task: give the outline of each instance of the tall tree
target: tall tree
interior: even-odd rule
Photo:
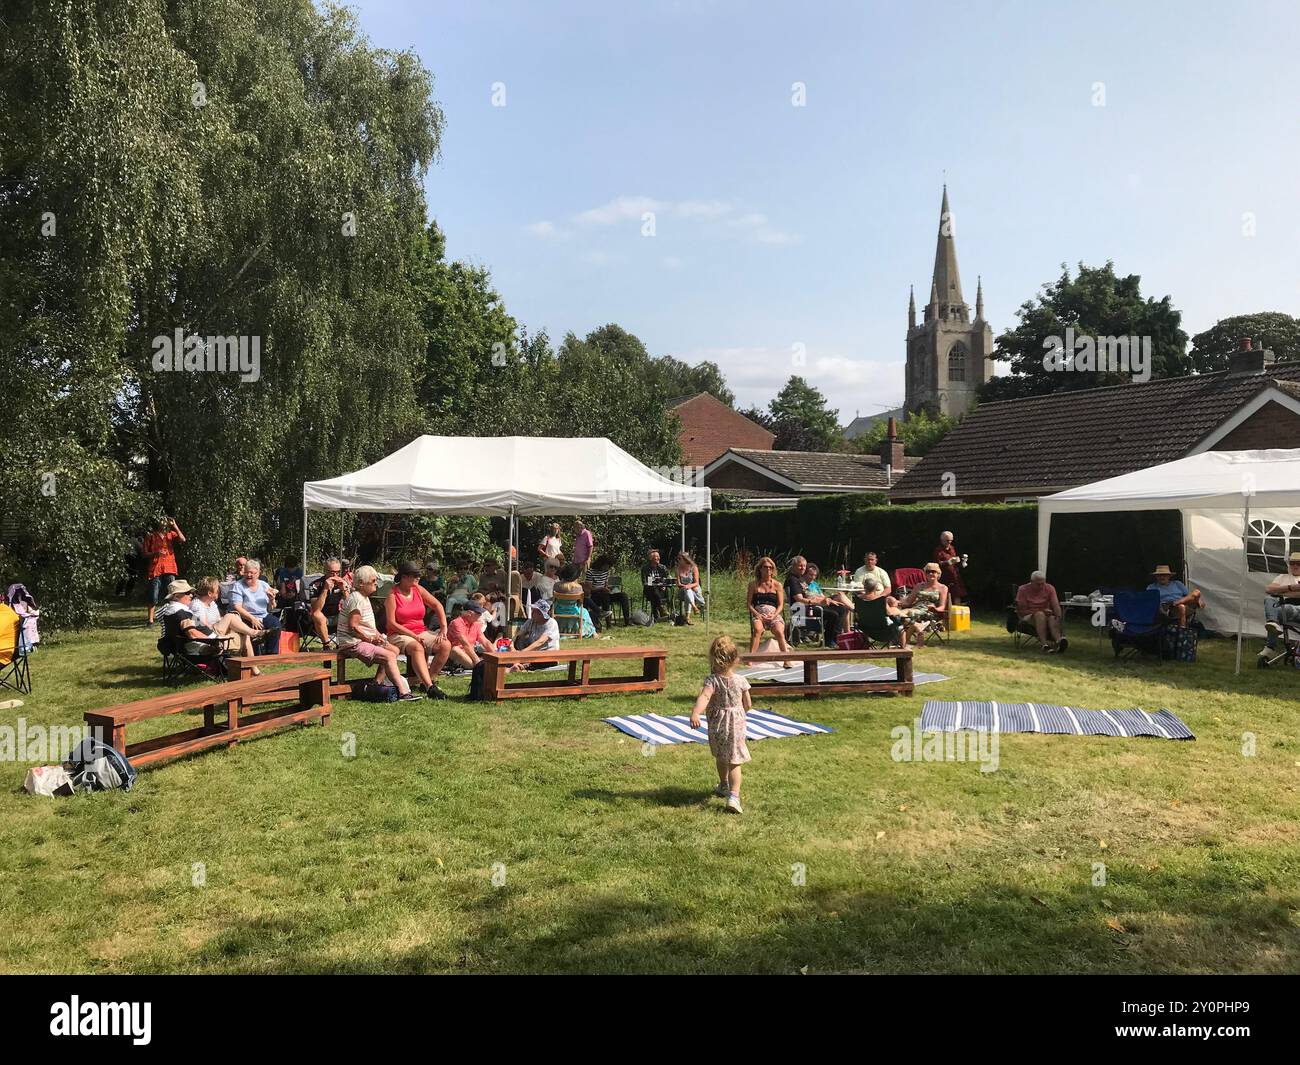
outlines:
[[[896,423],[898,437],[908,456],[919,457],[928,453],[960,420],[944,414],[932,415],[924,410],[919,410]],[[888,418],[876,423],[866,432],[855,438],[851,443],[851,451],[862,454],[875,454],[888,435]]]
[[[1134,379],[1131,373],[1084,370],[1062,370],[1044,365],[1054,337],[1064,344],[1069,328],[1078,338],[1123,337],[1150,338],[1151,356],[1149,371],[1152,378],[1180,376],[1190,372],[1191,365],[1186,353],[1187,336],[1180,327],[1181,315],[1166,296],[1159,300],[1141,297],[1139,275],[1117,276],[1110,261],[1100,268],[1080,264],[1074,277],[1063,263],[1060,278],[1046,284],[1040,294],[1020,306],[1017,325],[996,338],[994,359],[1010,363],[1011,375],[993,378],[981,388],[981,399],[1006,399],[1122,383]]]
[[[1218,372],[1227,368],[1229,353],[1238,349],[1243,338],[1248,338],[1272,350],[1280,361],[1300,360],[1300,319],[1281,312],[1260,312],[1221,319],[1208,329],[1194,336],[1189,357],[1193,371],[1200,373]]]
[[[666,399],[709,393],[728,406],[733,406],[735,397],[726,384],[724,376],[715,362],[703,361],[693,366],[671,356],[663,356],[652,360],[652,370],[656,387]]]
[[[779,450],[797,450],[830,451],[842,446],[842,436],[836,412],[828,409],[825,395],[798,375],[793,375],[769,404],[769,412],[773,420],[771,430],[778,435],[774,447]]]

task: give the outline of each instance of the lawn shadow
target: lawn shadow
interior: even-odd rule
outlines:
[[[613,805],[618,805],[629,801],[644,803],[648,805],[675,808],[681,808],[706,804],[709,798],[709,792],[700,790],[675,786],[665,786],[655,789],[619,792],[608,789],[590,788],[576,790],[571,793],[574,798],[583,799],[595,799]]]

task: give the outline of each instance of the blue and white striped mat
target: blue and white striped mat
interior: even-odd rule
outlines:
[[[705,727],[699,730],[691,729],[688,715],[668,717],[655,714],[642,714],[603,719],[618,729],[640,740],[653,744],[671,744],[688,742],[707,743],[707,715],[703,718]],[[746,739],[752,741],[769,738],[784,738],[797,735],[831,733],[832,729],[814,723],[800,722],[766,710],[752,709],[747,714]]]
[[[843,664],[823,661],[818,664],[818,682],[833,681],[893,681],[896,677],[896,668],[892,666],[877,666],[859,663]],[[788,669],[776,662],[737,670],[736,674],[752,681],[774,681],[780,683],[804,683],[803,664]],[[914,675],[914,685],[949,680],[947,675],[921,672]]]
[[[1150,737],[1170,739],[1195,739],[1194,734],[1176,715],[1164,708],[1151,712],[1139,708],[1098,710],[1038,703],[1004,703],[988,701],[961,701],[927,700],[922,710],[921,731],[956,732],[964,729],[1000,733],[1022,732],[1075,735],[1099,735],[1121,737]]]

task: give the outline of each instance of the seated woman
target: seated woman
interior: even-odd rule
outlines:
[[[625,627],[629,625],[630,603],[628,595],[621,591],[611,591],[610,586],[614,560],[609,554],[603,554],[594,560],[587,572],[585,584],[588,596],[602,616],[608,611],[612,618],[612,608],[615,603],[619,606]]]
[[[265,655],[278,654],[281,620],[276,612],[276,591],[265,581],[261,579],[261,565],[258,559],[246,559],[243,576],[232,588],[230,594],[230,604],[232,611],[262,636],[260,654]]]
[[[193,616],[190,609],[193,598],[193,588],[184,579],[176,579],[170,583],[167,593],[167,609],[158,612],[162,618],[163,634],[175,650],[183,651],[186,656],[196,658],[217,654],[225,644],[225,637],[218,636],[211,627],[199,623]]]
[[[561,569],[554,587],[554,594],[568,596],[579,595],[583,597],[579,608],[582,632],[585,636],[589,626],[596,633],[600,633],[599,610],[595,602],[589,598],[583,585],[579,580],[580,575],[576,566],[566,565]]]
[[[420,700],[422,696],[412,691],[398,666],[398,648],[378,631],[369,597],[377,590],[378,574],[372,566],[364,565],[355,570],[353,586],[339,610],[336,634],[336,641],[342,654],[377,668],[376,679],[384,675],[396,687],[403,701]]]
[[[917,586],[903,599],[899,601],[899,607],[907,622],[908,630],[914,638],[919,638],[929,623],[935,619],[935,615],[947,611],[949,588],[941,582],[942,571],[939,563],[931,562],[924,567],[925,583]]]
[[[686,624],[692,624],[690,619],[692,612],[697,610],[702,613],[704,602],[702,588],[700,584],[698,567],[687,552],[679,552],[676,559],[675,576],[678,592],[685,605],[685,614]]]
[[[189,604],[190,614],[199,625],[222,637],[232,637],[235,641],[236,653],[241,656],[252,656],[254,652],[252,639],[258,632],[236,613],[230,612],[223,615],[217,602],[219,583],[215,577],[205,576],[198,583],[195,594]],[[253,668],[252,675],[260,675],[260,669]]]
[[[455,572],[448,587],[445,608],[453,614],[469,600],[470,596],[479,590],[479,583],[473,572],[474,563],[470,561],[465,561],[457,564]]]
[[[870,637],[888,640],[896,636],[900,639],[900,648],[906,649],[908,642],[908,630],[906,616],[886,589],[879,584],[874,576],[867,575],[862,580],[862,591],[857,595],[859,615],[858,626]],[[861,613],[867,608],[862,604],[884,600],[885,623],[886,631],[878,634],[867,631],[867,626],[863,624]]]
[[[836,592],[830,595],[825,593],[818,583],[819,567],[814,563],[809,562],[807,566],[806,575],[809,591],[825,600],[843,607],[848,611],[852,611],[852,603],[844,592]]]
[[[551,616],[550,602],[540,599],[532,603],[529,620],[518,629],[514,648],[521,652],[558,651],[560,646],[560,634],[558,624]],[[510,673],[532,669],[544,669],[556,663],[550,662],[533,662],[528,664],[514,663],[509,668]]]
[[[445,605],[447,592],[440,573],[440,569],[437,563],[431,562],[425,566],[424,575],[420,581],[420,586]]]
[[[451,651],[450,643],[444,635],[447,627],[444,609],[435,597],[417,583],[421,567],[415,562],[407,561],[398,566],[397,579],[385,599],[386,632],[390,640],[407,659],[408,664],[425,694],[438,700],[446,697],[434,680],[446,663]],[[433,614],[433,626],[426,628],[425,619],[428,612]]]
[[[764,634],[770,632],[783,653],[792,653],[786,640],[784,623],[782,615],[785,603],[783,585],[777,578],[776,564],[771,558],[764,556],[757,561],[755,579],[747,587],[747,605],[751,620],[751,653],[756,653]],[[786,661],[785,666],[793,668],[797,663]]]

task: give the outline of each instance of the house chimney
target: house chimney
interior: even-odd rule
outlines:
[[[905,468],[904,460],[905,456],[903,443],[898,439],[896,419],[892,416],[888,420],[888,431],[886,439],[882,441],[879,452],[881,464],[885,471],[887,484],[891,485],[895,472],[901,475]]]
[[[1273,353],[1263,348],[1262,340],[1252,343],[1252,338],[1244,337],[1239,341],[1239,349],[1229,354],[1228,375],[1233,376],[1263,372],[1266,366],[1274,361]]]

